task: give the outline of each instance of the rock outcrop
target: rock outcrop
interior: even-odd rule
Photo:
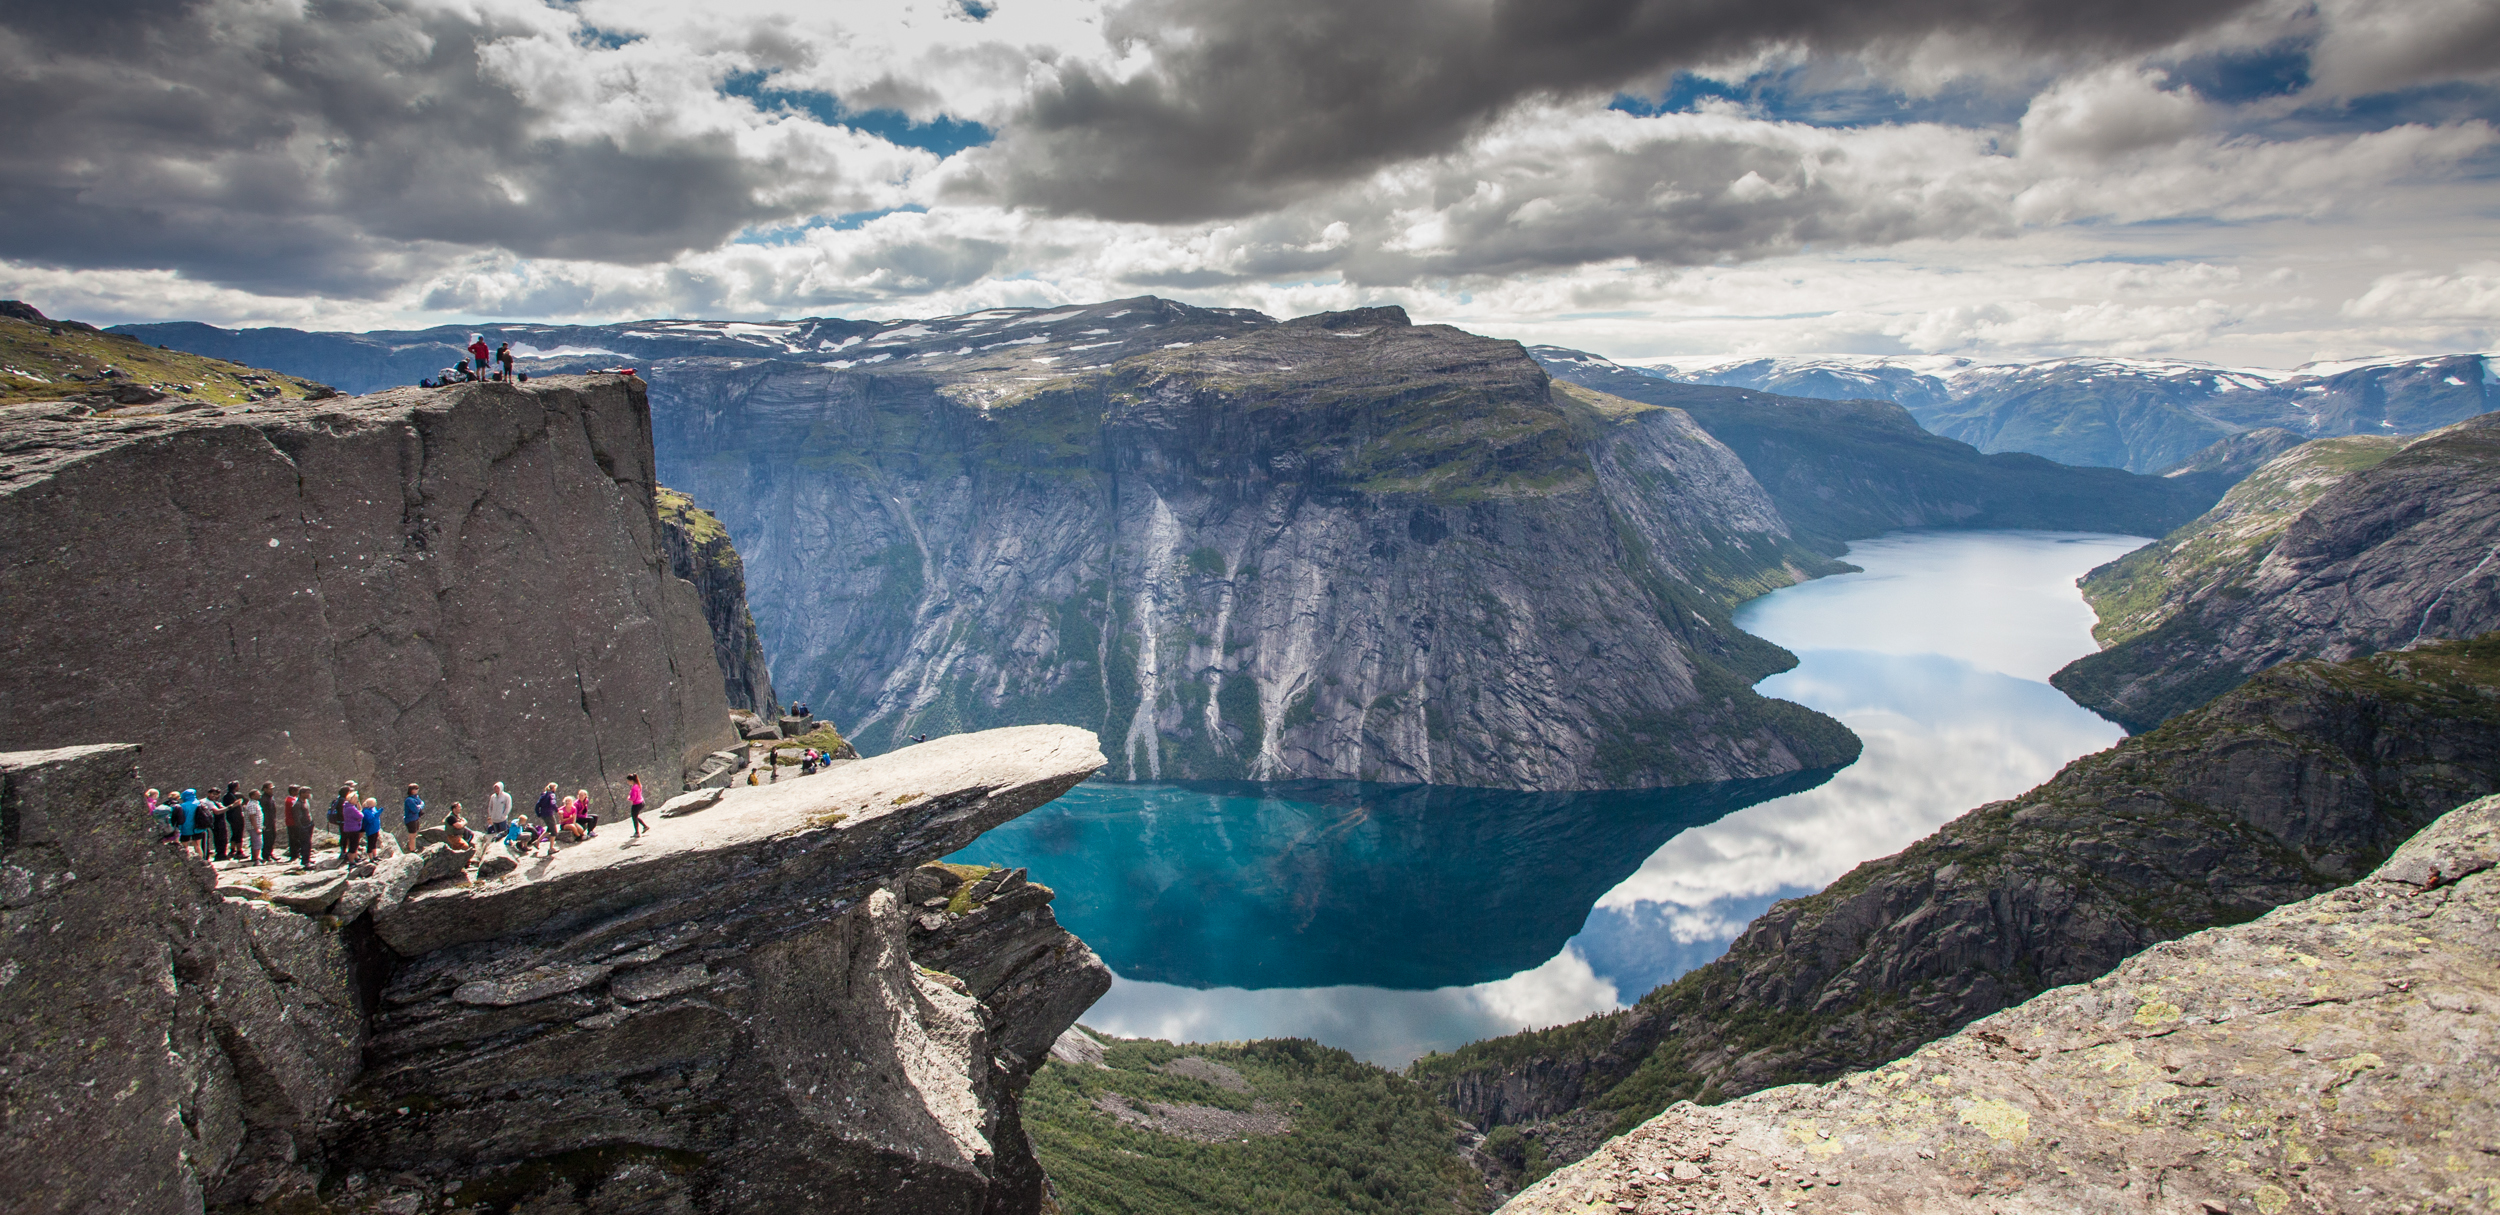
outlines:
[[[2141,476],[2108,468],[2073,468],[2021,453],[1985,454],[1965,443],[1927,432],[1904,407],[1880,400],[1825,400],[1663,379],[1578,351],[1539,346],[1534,354],[1553,377],[1633,400],[1680,409],[1740,457],[1799,539],[1836,556],[1848,541],[1908,527],[2030,528],[2159,534],[2183,523],[2212,504],[2235,477],[2210,472],[2171,478]]]
[[[651,815],[641,837],[616,824],[553,855],[483,866],[474,880],[441,843],[350,873],[308,875],[224,894],[149,836],[126,747],[7,757],[7,956],[0,1006],[8,1024],[7,1120],[0,1123],[0,1175],[18,1211],[52,1211],[112,1209],[169,1212],[236,1203],[384,1212],[453,1207],[711,1212],[800,1209],[1027,1212],[1044,1210],[1044,1184],[1017,1122],[1017,1097],[1051,1044],[1109,984],[1109,972],[1049,915],[1049,890],[999,874],[932,909],[903,904],[913,871],[1066,790],[1104,763],[1090,734],[1058,726],[954,737],[774,785],[690,794]]]
[[[2385,461],[2404,446],[2404,440],[2379,435],[2313,440],[2250,469],[2213,509],[2156,542],[2089,572],[2078,584],[2098,615],[2093,636],[2106,648],[2134,639],[2177,617],[2193,598],[2246,578],[2294,520],[2324,494],[2350,476]]]
[[[2500,1191],[2500,1063],[2492,1042],[2500,966],[2500,798],[2487,798],[2448,813],[2406,843],[2366,880],[2277,909],[2250,923],[2208,929],[2140,953],[2103,978],[2048,992],[1899,1060],[1825,1084],[1774,1089],[1711,1108],[1680,1104],[1512,1199],[1504,1212],[1753,1210],[1918,1215],[2120,1212],[2202,1213],[2421,1212],[2481,1209]]]
[[[761,641],[746,599],[743,562],[721,522],[682,493],[661,486],[657,496],[662,541],[673,573],[696,588],[711,633],[729,707],[770,722],[780,716],[781,707],[774,693]]]
[[[2233,688],[2254,672],[2300,657],[2339,659],[2441,638],[2473,637],[2500,626],[2500,412],[2473,418],[2412,441],[2390,456],[2377,442],[2347,439],[2295,450],[2252,475],[2249,495],[2174,534],[2137,566],[2098,571],[2086,582],[2097,606],[2132,636],[2060,669],[2050,681],[2075,700],[2136,731],[2145,729]]]
[[[138,795],[136,745],[0,754],[0,1188],[13,1212],[109,1211],[172,1215],[253,1196],[317,1150],[316,1131],[358,1069],[372,956],[333,926],[266,904],[231,904],[215,893],[216,874],[160,844]]]
[[[2214,925],[2235,923],[2362,876],[2443,809],[2500,789],[2500,639],[2442,644],[2340,664],[2307,661],[2270,670],[2214,704],[2074,764],[2024,797],[1975,809],[1902,853],[1863,864],[1819,894],[1774,905],[1717,960],[1646,996],[1629,1012],[1473,1045],[1414,1067],[1460,1115],[1480,1124],[1553,1122],[1569,1141],[1585,1144],[1589,1109],[1621,1129],[1680,1100],[1713,1101],[1796,1080],[1821,1080],[1881,1063],[2054,986],[2093,979],[2147,946]]]
[[[1122,778],[1320,777],[1550,789],[1658,785],[1783,773],[1847,760],[1856,741],[1831,720],[1748,690],[1793,659],[1730,625],[1729,605],[1825,563],[1792,542],[1778,513],[1732,454],[1682,414],[1553,383],[1517,347],[1376,309],[1276,323],[1254,315],[1135,300],[1041,313],[984,313],[847,348],[841,361],[674,360],[651,368],[664,469],[740,535],[753,599],[783,695],[808,701],[871,751],[921,733],[1043,719],[1099,725]]]
[[[129,416],[42,404],[9,410],[0,427],[0,598],[12,605],[11,627],[0,643],[0,745],[23,749],[67,745],[102,734],[147,738],[150,783],[179,786],[237,779],[329,786],[351,777],[374,789],[416,780],[434,797],[480,800],[491,781],[589,787],[619,805],[628,771],[665,791],[706,754],[733,744],[712,644],[694,588],[670,574],[655,513],[649,413],[642,386],[627,376],[400,390],[369,397]]]

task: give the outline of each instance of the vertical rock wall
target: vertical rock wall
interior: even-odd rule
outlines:
[[[783,692],[809,702],[871,752],[926,734],[1024,722],[1073,722],[1099,730],[1122,779],[1328,778],[1552,789],[1660,785],[1781,774],[1853,759],[1857,740],[1829,718],[1751,693],[1749,684],[1794,659],[1732,627],[1726,605],[1795,579],[1806,553],[1738,459],[1681,413],[1554,386],[1519,347],[1375,311],[1324,316],[1128,358],[1108,372],[1031,387],[1013,378],[969,386],[926,376],[780,364],[681,361],[661,370],[659,432],[671,477],[712,505],[739,537]]]
[[[747,602],[743,561],[719,520],[684,494],[664,487],[658,493],[662,539],[673,573],[695,587],[709,625],[729,707],[757,714],[768,722],[780,716],[780,705],[773,688],[761,641]]]
[[[102,736],[144,740],[147,781],[174,787],[235,780],[330,787],[349,777],[391,794],[402,781],[423,782],[437,811],[453,797],[477,803],[497,779],[520,791],[547,780],[621,796],[628,771],[670,789],[691,761],[733,743],[711,637],[695,589],[669,572],[656,517],[649,415],[641,384],[627,377],[568,377],[529,384],[400,390],[348,400],[184,412],[26,407],[0,425],[0,598],[11,605],[12,627],[0,641],[0,747],[40,749]]]

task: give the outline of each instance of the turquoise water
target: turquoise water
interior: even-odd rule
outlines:
[[[1305,1035],[1390,1065],[1478,1038],[1615,1008],[1714,956],[1771,901],[1818,889],[1861,861],[1896,851],[1968,808],[2029,789],[2072,758],[2113,744],[2123,733],[2046,685],[2047,673],[2094,648],[2075,577],[2145,542],[2128,536],[2032,532],[1904,532],[1853,546],[1848,559],[1865,570],[1788,588],[1744,605],[1738,624],[1799,654],[1800,666],[1757,685],[1763,693],[1808,704],[1848,723],[1867,743],[1860,761],[1838,772],[1665,790],[1551,794],[1327,781],[1258,785],[1093,782],[976,842],[956,859],[1022,866],[1059,892],[1055,911],[1120,977],[1084,1023],[1109,1032],[1189,1041]]]

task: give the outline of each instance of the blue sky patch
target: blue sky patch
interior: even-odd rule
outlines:
[[[1852,127],[1893,123],[1940,123],[1961,126],[1999,126],[2017,121],[2028,103],[2028,97],[1991,94],[1975,86],[1955,86],[1928,97],[1915,97],[1874,84],[1854,72],[1843,81],[1829,65],[1805,64],[1731,83],[1679,72],[1663,92],[1653,97],[1619,93],[1607,108],[1641,116],[1687,112],[1707,100],[1728,100],[1744,105],[1768,119],[1824,127]]]
[[[722,95],[748,99],[762,109],[782,108],[808,115],[829,126],[842,126],[885,139],[899,146],[925,149],[941,157],[992,142],[995,134],[984,125],[943,115],[924,123],[916,123],[900,110],[884,109],[852,112],[831,94],[816,90],[791,90],[772,87],[768,72],[751,71],[732,74],[719,85]]]
[[[809,232],[819,230],[843,231],[856,229],[879,218],[898,213],[926,213],[927,208],[916,203],[900,207],[848,213],[838,216],[816,216],[799,223],[744,229],[731,243],[762,246],[784,246],[797,243]]]

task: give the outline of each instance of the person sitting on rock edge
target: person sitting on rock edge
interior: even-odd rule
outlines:
[[[598,817],[592,813],[590,797],[586,789],[579,789],[575,795],[575,803],[578,820],[582,826],[585,838],[595,834],[595,829],[599,821]]]
[[[458,856],[464,874],[480,857],[479,837],[468,827],[461,803],[454,801],[448,808],[443,824],[446,845]]]

